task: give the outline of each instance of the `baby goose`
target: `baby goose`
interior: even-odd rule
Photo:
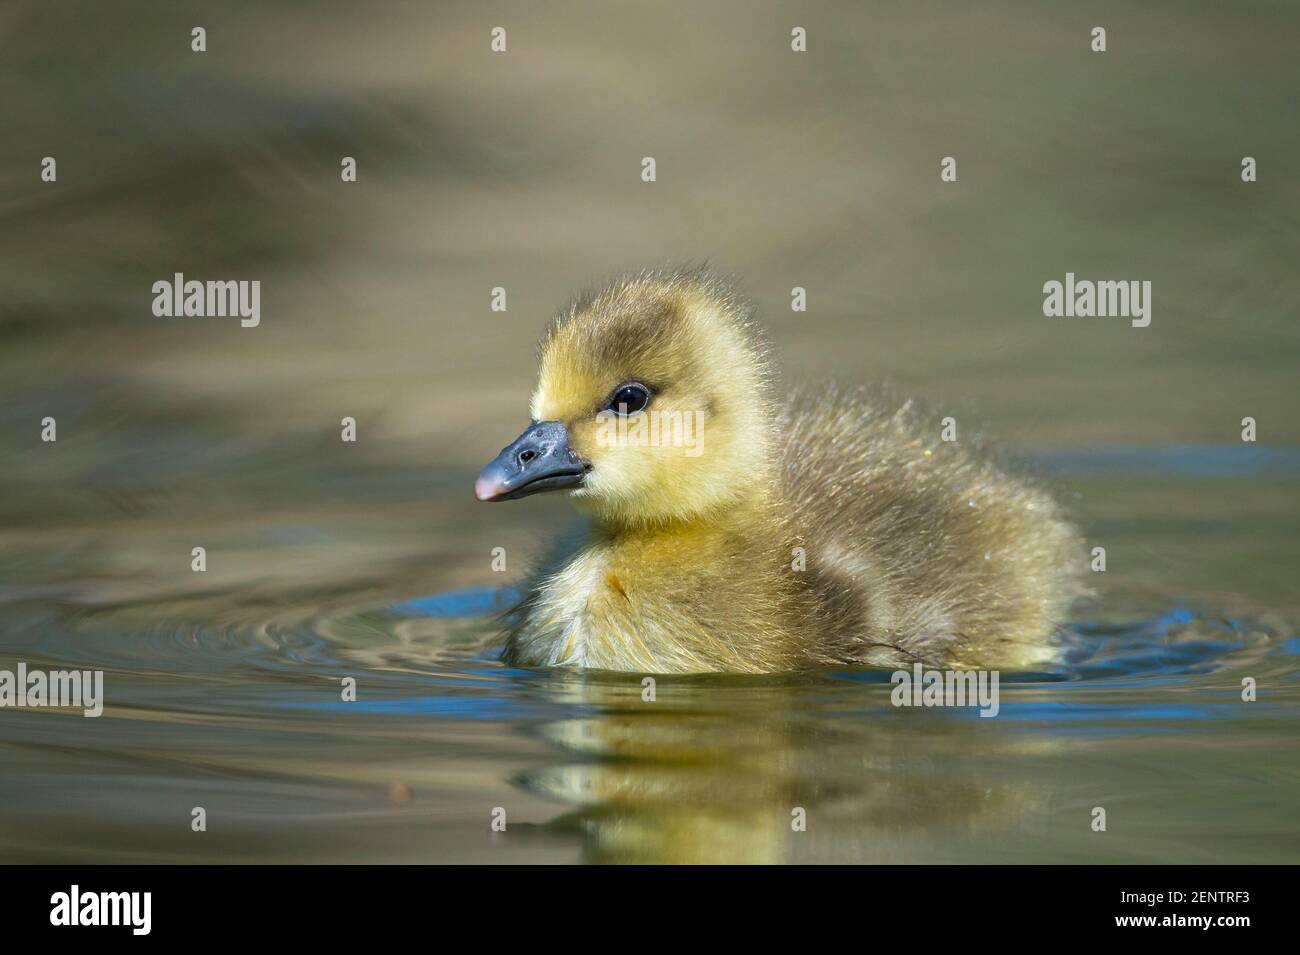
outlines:
[[[588,520],[534,575],[509,619],[506,660],[519,665],[559,665],[654,673],[721,671],[764,673],[841,664],[1018,667],[1051,657],[1051,634],[1078,589],[1073,571],[1076,538],[1051,499],[961,444],[939,441],[938,422],[923,419],[913,406],[872,393],[828,388],[775,402],[765,353],[744,305],[708,272],[691,270],[640,273],[578,300],[554,320],[542,343],[539,380],[531,402],[532,424],[480,473],[475,490],[479,501],[511,500],[546,490],[567,489]]]

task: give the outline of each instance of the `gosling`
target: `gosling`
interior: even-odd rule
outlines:
[[[531,401],[531,424],[479,475],[474,492],[480,501],[514,500],[543,491],[565,490],[586,519],[536,570],[507,619],[506,661],[516,665],[581,667],[644,673],[775,672],[846,665],[1022,668],[1053,658],[1053,637],[1079,588],[1076,535],[1048,493],[1010,474],[964,442],[941,440],[939,421],[885,392],[827,386],[776,401],[767,352],[745,306],[727,286],[705,270],[641,272],[578,299],[552,322],[542,342],[539,380]]]

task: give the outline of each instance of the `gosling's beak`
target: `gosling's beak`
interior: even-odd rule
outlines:
[[[589,466],[569,448],[567,430],[559,420],[533,423],[482,470],[475,484],[475,495],[479,501],[501,501],[521,498],[541,491],[572,488],[582,485]]]

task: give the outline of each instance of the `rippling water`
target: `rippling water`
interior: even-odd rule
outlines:
[[[63,711],[9,711],[0,722],[4,858],[34,861],[510,860],[1233,861],[1295,861],[1299,785],[1295,760],[1300,639],[1277,614],[1227,609],[1234,599],[1171,600],[1155,588],[1111,591],[1063,636],[1060,663],[1040,672],[1003,674],[998,718],[980,719],[973,710],[895,709],[887,672],[848,669],[774,677],[660,678],[654,702],[643,702],[640,677],[511,668],[499,662],[491,614],[508,600],[509,589],[473,587],[401,599],[354,589],[176,592],[120,600],[69,581],[61,592],[11,593],[2,611],[5,666],[103,668],[109,704],[98,720]],[[275,560],[291,560],[311,539],[292,536]],[[189,831],[194,806],[207,809],[208,831]],[[1094,806],[1107,810],[1108,832],[1089,829]],[[1257,681],[1258,702],[1241,701],[1242,677]],[[793,808],[807,812],[807,831],[791,831]],[[340,698],[344,677],[357,680],[357,700]],[[1147,531],[1139,538],[1157,555],[1166,543]],[[491,832],[492,813],[505,810],[507,831]],[[1112,470],[1119,497],[1137,492]],[[1166,482],[1170,496],[1205,493]],[[1128,548],[1122,535],[1111,541],[1112,560]]]

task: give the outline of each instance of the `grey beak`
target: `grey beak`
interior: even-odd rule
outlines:
[[[475,484],[475,495],[479,501],[500,501],[517,499],[542,491],[573,488],[582,485],[589,466],[569,448],[567,430],[559,420],[533,423],[482,470]]]

